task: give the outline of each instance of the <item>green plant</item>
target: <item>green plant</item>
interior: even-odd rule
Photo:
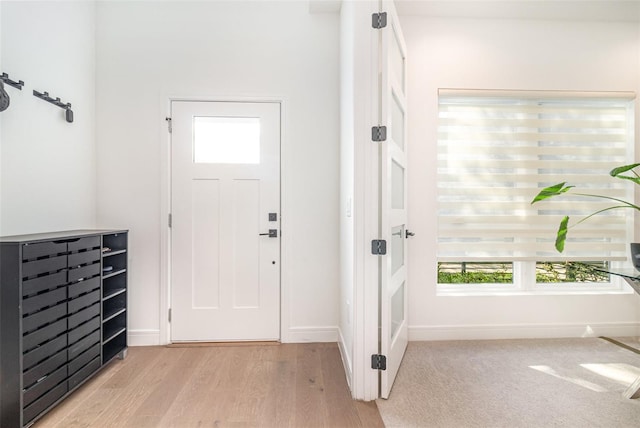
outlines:
[[[569,226],[569,216],[565,216],[561,221],[557,232],[555,246],[558,252],[563,252],[568,230],[573,227],[596,215],[610,210],[626,208],[631,208],[640,211],[640,207],[634,204],[620,199],[607,196],[581,193],[574,193],[575,195],[610,200],[620,203],[620,205],[616,205],[599,210],[581,219],[573,225]],[[612,169],[609,174],[612,177],[625,180],[629,180],[640,186],[640,175],[634,169],[640,165],[640,163],[622,166]],[[566,193],[576,186],[570,186],[565,182],[548,187],[540,191],[536,197],[532,200],[531,204],[551,198]],[[634,175],[624,175],[629,172]]]
[[[609,278],[608,274],[597,269],[606,269],[608,266],[607,262],[573,262],[568,261],[564,262],[538,262],[536,265],[536,283],[562,283],[607,282]]]

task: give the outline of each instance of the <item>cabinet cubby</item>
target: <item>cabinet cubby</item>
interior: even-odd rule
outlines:
[[[117,356],[121,351],[121,350],[127,346],[126,332],[123,332],[114,336],[113,336],[111,340],[103,344],[102,358],[103,364],[107,363]]]
[[[127,285],[128,232],[121,230],[80,230],[5,237],[0,237],[0,311],[2,318],[0,325],[0,370],[2,381],[2,393],[0,397],[0,427],[28,427],[92,376],[107,363],[116,357],[124,358],[127,350]],[[108,272],[103,268],[111,266]]]
[[[102,252],[104,257],[117,254],[122,252],[126,252],[128,243],[127,242],[127,233],[113,233],[115,234],[105,235],[103,237]]]
[[[119,252],[118,254],[114,254],[107,257],[103,257],[103,263],[102,270],[103,278],[105,278],[125,273],[127,266],[127,252]]]
[[[128,274],[127,270],[128,258],[128,233],[123,233],[103,234],[102,241],[102,350],[102,363],[105,364],[118,355],[124,355],[127,347],[127,286]]]
[[[116,313],[113,317],[109,319],[104,321],[103,326],[103,344],[105,344],[112,340],[126,329],[126,312],[123,308],[121,311]]]
[[[122,274],[105,276],[102,282],[102,287],[103,293],[102,295],[103,299],[107,298],[115,293],[119,293],[127,288],[127,276]]]
[[[119,313],[126,309],[127,298],[126,292],[122,292],[118,294],[104,300],[103,301],[103,307],[102,311],[103,317],[103,322],[111,318],[117,313]]]

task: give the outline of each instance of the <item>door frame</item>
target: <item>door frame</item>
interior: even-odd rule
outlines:
[[[169,317],[169,311],[171,307],[171,231],[168,223],[171,210],[171,147],[172,135],[168,130],[167,118],[171,117],[171,108],[172,102],[221,102],[254,103],[280,103],[280,251],[281,255],[280,264],[280,314],[279,318],[280,328],[280,342],[285,343],[289,342],[290,321],[288,315],[291,311],[291,280],[287,268],[291,259],[291,234],[281,232],[287,230],[292,221],[289,214],[293,211],[289,209],[292,198],[293,179],[290,166],[293,162],[287,141],[286,129],[287,119],[287,99],[283,96],[178,96],[165,93],[161,95],[159,111],[166,113],[159,118],[160,164],[160,213],[159,217],[160,231],[160,276],[159,321],[158,343],[148,343],[163,345],[171,343],[171,331]]]

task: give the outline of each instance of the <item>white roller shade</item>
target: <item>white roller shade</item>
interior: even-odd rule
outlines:
[[[613,205],[606,201],[570,195],[531,205],[531,200],[542,188],[564,181],[576,186],[578,191],[611,196],[632,201],[631,183],[610,177],[608,173],[614,167],[632,163],[633,109],[633,93],[598,93],[440,90],[439,97],[438,158],[438,261],[585,260],[620,260],[626,257],[631,210],[611,211],[590,219],[569,231],[564,253],[560,254],[554,249],[555,233],[564,214],[571,217],[570,225],[594,211]]]

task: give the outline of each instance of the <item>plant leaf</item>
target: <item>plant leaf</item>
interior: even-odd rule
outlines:
[[[558,184],[542,189],[538,194],[532,201],[531,204],[535,204],[533,203],[544,200],[554,196],[557,196],[563,194],[575,186],[566,186],[566,181]]]
[[[632,181],[635,183],[640,185],[640,178],[636,172],[632,170],[640,165],[640,163],[633,164],[622,166],[612,169],[609,174],[613,177]],[[628,171],[632,171],[635,176],[623,175],[622,174]]]
[[[640,166],[640,163],[636,163],[634,164],[617,167],[611,170],[609,174],[613,177],[616,177],[622,173],[626,172]]]
[[[557,234],[555,245],[556,250],[561,253],[563,252],[567,235],[569,216],[565,216],[560,223],[559,228]]]

